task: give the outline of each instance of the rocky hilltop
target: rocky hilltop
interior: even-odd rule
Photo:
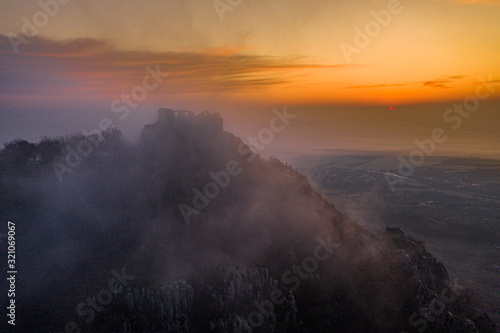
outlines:
[[[404,234],[401,230],[388,228],[383,237],[376,237],[339,212],[311,187],[307,178],[275,158],[264,160],[240,139],[224,131],[221,117],[207,113],[196,116],[189,112],[160,109],[157,123],[145,126],[139,146],[129,145],[117,135],[100,145],[97,153],[87,157],[65,182],[59,184],[51,173],[49,159],[36,159],[41,143],[27,150],[26,145],[8,146],[0,154],[0,159],[5,166],[14,159],[22,168],[2,168],[1,191],[18,187],[1,203],[14,202],[4,214],[27,222],[22,236],[29,245],[20,265],[31,268],[32,275],[19,285],[27,310],[19,330],[29,332],[36,326],[52,332],[70,331],[79,332],[410,332],[496,332],[492,321],[470,302],[471,291],[451,282],[445,267],[428,252],[422,243]],[[125,266],[130,279],[120,288],[107,283],[107,271]],[[65,147],[72,138],[51,141],[52,146]],[[110,300],[103,298],[103,288],[116,291]],[[30,287],[37,281],[37,291]]]

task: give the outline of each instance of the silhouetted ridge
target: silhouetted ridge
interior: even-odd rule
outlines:
[[[51,172],[50,159],[62,159],[56,148],[75,142],[75,137],[31,144],[20,141],[10,144],[1,152],[0,199],[6,210],[0,214],[5,220],[14,218],[23,223],[18,235],[23,241],[23,254],[19,259],[20,271],[29,272],[19,283],[19,298],[24,301],[24,317],[15,331],[30,333],[33,326],[45,331],[62,332],[68,322],[74,321],[83,332],[129,333],[162,332],[412,332],[425,328],[425,332],[495,332],[490,319],[470,304],[470,291],[461,289],[449,281],[446,269],[417,241],[397,229],[388,228],[384,237],[377,237],[337,210],[312,188],[307,178],[276,158],[264,160],[233,134],[223,131],[222,118],[216,114],[160,109],[157,122],[144,128],[139,146],[131,146],[113,131],[113,139],[99,146],[98,154],[90,155],[60,184]],[[89,302],[97,302],[113,272],[123,267],[133,279],[98,312]],[[187,220],[180,207],[190,207],[194,213]],[[239,172],[230,175],[228,165],[237,165]],[[77,307],[87,315],[78,315]]]

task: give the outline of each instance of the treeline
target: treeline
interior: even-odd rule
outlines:
[[[80,157],[82,161],[87,160],[91,161],[94,158],[111,153],[115,153],[121,149],[127,148],[128,144],[119,129],[110,127],[100,133],[86,136],[80,133],[68,136],[52,138],[48,137],[42,137],[40,141],[35,143],[22,139],[15,139],[4,144],[3,148],[0,152],[0,179],[4,179],[7,177],[37,177],[49,171],[57,175],[58,167],[66,165],[65,161],[72,152],[76,152]],[[80,143],[87,143],[87,147],[92,146],[90,153],[86,154],[90,150],[86,149],[85,154],[80,154],[78,148]]]

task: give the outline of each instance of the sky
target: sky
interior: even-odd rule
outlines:
[[[286,107],[300,116],[284,137],[289,142],[310,142],[300,146],[303,150],[344,148],[367,149],[410,149],[415,139],[428,136],[434,127],[439,126],[447,109],[475,94],[478,88],[490,93],[480,104],[481,116],[467,118],[459,133],[453,129],[453,151],[483,151],[492,156],[499,153],[500,134],[494,125],[500,120],[500,1],[419,0],[329,0],[205,0],[140,0],[40,0],[13,0],[0,2],[0,142],[19,137],[36,140],[45,135],[61,135],[97,127],[101,119],[108,117],[130,137],[136,137],[144,123],[153,121],[158,107],[199,111],[206,110],[223,113],[227,129],[244,136],[265,126],[273,108]],[[131,112],[124,120],[115,109],[128,106]],[[489,90],[483,85],[481,89],[481,80],[489,80]],[[154,71],[157,79],[144,79]],[[423,115],[432,121],[422,121]]]

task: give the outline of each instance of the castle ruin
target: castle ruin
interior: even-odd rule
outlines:
[[[141,141],[146,142],[151,142],[151,140],[170,138],[176,135],[184,133],[194,133],[208,138],[213,137],[223,132],[223,120],[219,113],[211,113],[207,111],[202,112],[197,115],[190,111],[180,110],[175,110],[164,108],[160,108],[158,111],[158,120],[153,124],[149,124],[145,126],[141,135]]]

